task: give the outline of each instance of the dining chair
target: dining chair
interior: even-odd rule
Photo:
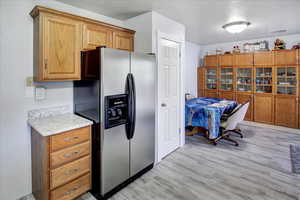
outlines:
[[[228,133],[232,132],[237,133],[242,139],[243,137],[243,135],[240,129],[238,128],[237,127],[238,123],[242,122],[244,119],[248,109],[250,102],[247,102],[243,104],[239,104],[230,114],[222,116],[221,118],[221,122],[220,129],[222,137],[222,139],[224,139],[232,142],[235,143],[236,146],[238,146],[238,143],[234,140],[229,137],[231,135]]]

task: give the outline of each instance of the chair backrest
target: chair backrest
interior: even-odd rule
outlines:
[[[243,104],[236,110],[235,111],[227,120],[227,124],[226,129],[228,130],[232,130],[236,128],[237,124],[243,121],[248,109],[250,102],[247,102]]]

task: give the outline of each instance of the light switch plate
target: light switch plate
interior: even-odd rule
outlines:
[[[33,77],[27,77],[26,80],[26,87],[33,87]]]
[[[41,100],[45,100],[46,98],[46,89],[45,87],[41,87],[39,86],[35,88],[35,100],[39,100],[37,101]]]

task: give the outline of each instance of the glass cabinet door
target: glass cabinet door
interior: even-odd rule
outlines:
[[[236,81],[237,87],[237,91],[250,92],[252,91],[252,68],[238,68],[237,71],[237,83]]]
[[[256,77],[255,81],[256,85],[255,91],[259,93],[272,93],[272,69],[271,67],[268,67],[264,68],[256,68]]]
[[[277,94],[281,94],[296,95],[297,81],[296,74],[296,67],[278,67],[277,70],[277,82],[276,84],[277,88],[276,92]]]
[[[208,68],[206,72],[206,88],[209,89],[217,89],[217,69],[213,68]]]
[[[229,91],[233,90],[233,69],[231,68],[221,68],[220,79],[220,84],[221,82],[220,88],[221,90],[225,90]]]

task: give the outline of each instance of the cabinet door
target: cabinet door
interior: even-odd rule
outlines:
[[[235,93],[233,92],[219,92],[219,98],[223,98],[227,100],[235,100]]]
[[[292,97],[276,96],[275,99],[275,123],[276,125],[285,126],[292,128],[297,128],[298,126],[298,108],[297,97]]]
[[[205,91],[202,89],[198,89],[198,94],[197,92],[198,97],[205,97]]]
[[[111,48],[113,47],[112,42],[112,35],[113,35],[112,31],[100,25],[88,24],[84,24],[83,27],[83,48],[86,49],[93,49],[99,46],[105,46]]]
[[[240,104],[244,103],[249,101],[250,102],[247,113],[246,112],[245,120],[252,121],[253,119],[253,101],[252,94],[241,94],[237,93],[236,96],[236,101]]]
[[[297,52],[299,51],[295,50],[277,50],[279,51],[274,51],[274,55],[275,65],[293,65],[298,64],[297,58],[298,58]]]
[[[239,66],[249,66],[253,65],[253,54],[251,53],[245,53],[241,54],[234,54],[234,65]]]
[[[214,98],[218,98],[218,92],[214,91],[212,91],[206,90],[205,93],[205,97]]]
[[[218,66],[218,56],[216,55],[207,55],[209,56],[205,56],[204,61],[204,65],[207,66]]]
[[[197,70],[197,75],[198,89],[204,89],[205,87],[205,68],[203,67],[198,67]]]
[[[113,48],[124,50],[130,51],[134,51],[134,35],[126,32],[113,32]]]
[[[265,51],[267,52],[262,52],[254,53],[254,65],[259,66],[269,66],[274,64],[273,53],[272,51]]]
[[[43,36],[44,40],[43,47],[44,56],[43,69],[43,80],[75,80],[80,79],[80,54],[82,42],[82,34],[81,23],[70,19],[58,16],[44,16],[43,27]]]
[[[222,66],[232,66],[233,64],[233,55],[231,54],[227,55],[227,54],[223,55],[220,55],[219,58],[219,65]]]
[[[273,124],[273,96],[271,95],[263,95],[255,94],[254,97],[254,121],[259,122]]]

